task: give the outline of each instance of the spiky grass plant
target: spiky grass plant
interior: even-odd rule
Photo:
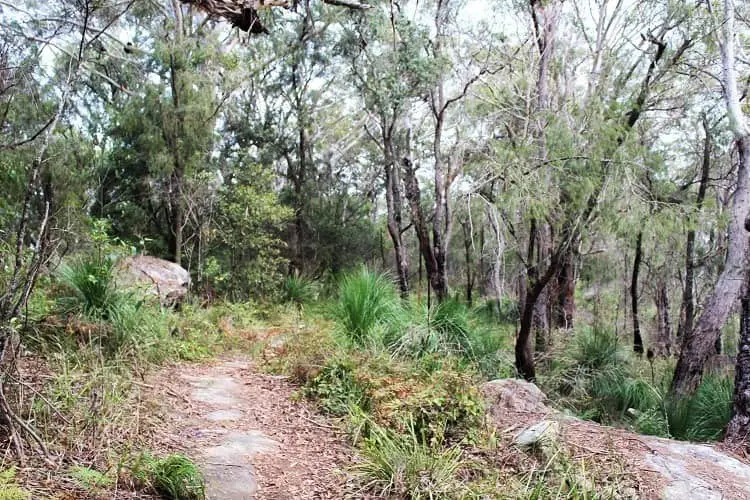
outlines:
[[[391,279],[385,275],[374,272],[363,266],[356,271],[347,275],[342,279],[339,290],[339,299],[335,312],[341,332],[346,340],[359,347],[379,342],[389,335],[389,331],[397,322],[402,310],[400,302]]]
[[[115,288],[113,272],[114,265],[112,260],[94,255],[89,256],[80,256],[62,264],[57,272],[57,276],[61,284],[70,294],[58,297],[58,303],[64,313],[81,313],[92,319],[108,319],[120,305],[122,297]]]
[[[296,275],[291,275],[286,278],[283,285],[282,294],[283,301],[290,304],[294,304],[298,310],[302,309],[303,305],[315,299],[316,292],[314,283],[310,280],[304,277]]]
[[[182,455],[174,454],[161,458],[154,457],[149,454],[142,454],[133,468],[133,474],[141,482],[150,487],[157,493],[171,500],[203,500],[205,496],[205,490],[204,481],[199,469],[190,459]]]
[[[436,498],[448,498],[455,494],[459,486],[456,477],[458,471],[462,464],[462,453],[459,447],[444,448],[439,445],[425,445],[411,426],[405,434],[397,434],[371,423],[369,436],[364,441],[361,453],[362,460],[352,468],[353,473],[361,482],[364,490],[383,498],[431,499]]]

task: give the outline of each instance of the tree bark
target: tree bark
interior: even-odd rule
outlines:
[[[474,263],[473,260],[473,255],[471,225],[467,222],[463,222],[462,226],[464,241],[466,276],[466,298],[467,304],[471,307],[473,303],[473,292],[475,277],[473,270]]]
[[[633,351],[638,354],[642,354],[644,351],[643,341],[640,329],[638,297],[638,284],[640,267],[642,259],[642,232],[639,232],[637,237],[631,279],[630,293],[631,299],[631,306],[633,326]]]
[[[529,381],[535,381],[535,371],[531,331],[532,333],[533,313],[539,296],[554,275],[557,265],[557,255],[553,253],[552,261],[544,274],[537,280],[528,284],[526,288],[524,303],[519,329],[516,340],[515,349],[515,365],[518,372],[523,378]]]
[[[660,279],[657,284],[655,295],[655,302],[657,313],[657,330],[656,347],[655,351],[662,356],[668,356],[671,354],[672,342],[672,325],[669,312],[669,300],[666,280]]]
[[[730,126],[738,152],[737,184],[733,201],[728,234],[728,245],[726,263],[695,327],[683,340],[682,350],[676,367],[671,389],[671,397],[679,397],[692,394],[700,383],[706,363],[736,300],[740,297],[743,291],[748,259],[748,235],[746,231],[750,212],[750,131],[742,111],[735,70],[734,39],[734,1],[724,0],[724,22],[722,28],[723,35],[720,44],[724,85],[724,94]]]
[[[747,443],[750,439],[750,295],[746,292],[741,302],[741,317],[739,341],[735,370],[734,394],[731,419],[726,428],[725,440],[734,443]]]
[[[387,218],[387,228],[393,244],[400,294],[403,299],[407,299],[409,294],[408,267],[408,251],[403,242],[401,187],[401,182],[396,157],[390,132],[384,132],[383,141],[386,162],[385,169],[385,183]]]

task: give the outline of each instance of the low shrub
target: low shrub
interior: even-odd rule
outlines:
[[[174,454],[161,458],[157,458],[147,453],[141,455],[131,469],[134,477],[143,485],[166,498],[172,500],[201,500],[205,498],[205,488],[203,478],[197,466],[188,458],[182,455]]]

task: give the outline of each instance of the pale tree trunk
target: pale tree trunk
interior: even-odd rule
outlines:
[[[723,40],[720,44],[722,60],[725,97],[731,130],[734,135],[739,158],[737,172],[737,184],[734,196],[729,227],[729,241],[725,266],[693,330],[684,338],[682,350],[676,367],[671,390],[673,396],[678,397],[693,393],[700,383],[706,362],[710,355],[735,302],[742,293],[747,268],[748,234],[746,230],[750,208],[750,132],[742,112],[735,71],[734,40],[734,1],[724,0]]]

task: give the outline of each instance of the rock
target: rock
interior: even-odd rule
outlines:
[[[514,442],[517,446],[524,448],[537,447],[549,447],[557,442],[560,435],[560,422],[549,420],[543,420],[523,430],[516,435]]]
[[[484,397],[486,405],[490,414],[493,418],[500,419],[504,413],[510,411],[533,412],[545,413],[551,411],[544,403],[546,396],[535,384],[523,380],[515,379],[500,379],[484,383],[480,389]]]
[[[150,256],[139,255],[123,258],[117,263],[115,271],[115,278],[118,286],[124,288],[137,288],[147,294],[158,297],[162,305],[176,305],[182,302],[187,293],[190,282],[190,277],[188,271],[173,262]]]

